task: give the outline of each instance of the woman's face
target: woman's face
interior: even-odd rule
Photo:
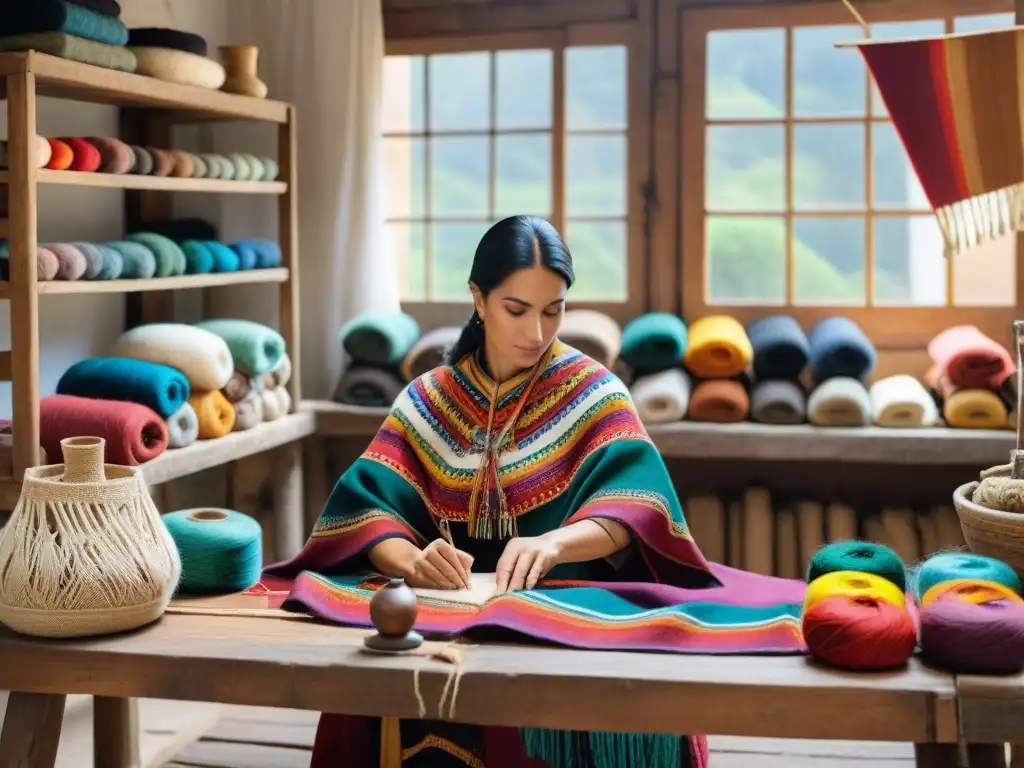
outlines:
[[[484,325],[487,345],[488,361],[492,368],[513,369],[526,369],[536,364],[556,336],[561,324],[567,287],[563,277],[541,265],[516,271],[489,293],[485,299],[475,292],[476,309]]]

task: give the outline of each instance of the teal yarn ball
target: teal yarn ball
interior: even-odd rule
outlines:
[[[902,590],[906,591],[906,571],[903,561],[895,551],[885,545],[873,542],[852,540],[830,543],[820,548],[813,557],[809,566],[807,578],[808,583],[825,574],[841,571],[856,571],[873,574],[889,580]]]
[[[1001,584],[1020,594],[1022,587],[1020,578],[1013,568],[1004,562],[991,557],[965,552],[943,552],[929,558],[917,569],[914,587],[914,593],[919,601],[931,587],[943,582],[956,579],[971,579],[991,581]]]
[[[243,591],[258,582],[262,568],[262,532],[259,523],[251,517],[233,510],[216,508],[199,508],[177,511],[163,515],[162,519],[180,553],[182,568],[179,592],[184,594],[227,593]]]

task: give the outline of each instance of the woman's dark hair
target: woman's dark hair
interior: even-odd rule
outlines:
[[[559,274],[571,288],[575,278],[571,255],[567,246],[557,230],[547,220],[531,216],[513,216],[497,222],[485,233],[476,249],[468,281],[485,297],[512,274],[522,269],[543,266]],[[447,355],[447,363],[452,366],[483,345],[485,330],[476,308],[464,327],[457,342],[451,347]]]

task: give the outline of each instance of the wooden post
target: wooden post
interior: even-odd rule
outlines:
[[[63,720],[66,698],[65,694],[43,694],[12,692],[9,697],[0,740],[0,768],[51,768],[55,766]]]
[[[280,285],[279,308],[281,330],[292,365],[292,374],[287,386],[291,399],[291,412],[296,412],[300,406],[301,392],[300,315],[298,252],[297,141],[296,110],[292,105],[288,110],[288,120],[278,127],[278,160],[280,171],[279,178],[287,184],[287,190],[279,197],[279,238],[282,255],[282,265],[288,269],[288,279]]]

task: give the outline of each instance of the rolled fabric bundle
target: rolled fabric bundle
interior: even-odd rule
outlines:
[[[49,162],[52,154],[52,149],[48,140],[44,136],[37,135],[34,144],[34,166],[37,168],[45,168]],[[0,168],[8,169],[8,155],[9,151],[8,140],[0,140]]]
[[[71,147],[65,142],[59,139],[51,138],[46,138],[50,148],[50,156],[44,168],[51,170],[65,170],[69,169],[74,159],[74,153]]]
[[[1004,403],[994,392],[985,389],[964,388],[955,390],[943,401],[943,418],[950,427],[969,429],[1005,429],[1007,421],[1007,409]]]
[[[180,408],[167,419],[168,441],[168,448],[175,449],[183,448],[192,444],[198,439],[199,431],[198,417],[190,402],[184,402]]]
[[[230,245],[231,250],[237,254],[239,265],[238,269],[243,271],[255,269],[258,262],[258,256],[255,250],[249,242],[245,241],[239,241]]]
[[[148,46],[127,46],[127,50],[131,51],[137,59],[136,73],[165,81],[217,90],[225,83],[226,72],[222,64],[212,59],[184,51]]]
[[[402,361],[400,368],[402,375],[406,381],[410,381],[444,364],[444,360],[448,351],[457,341],[461,333],[461,328],[457,326],[443,326],[426,332],[415,342]]]
[[[50,281],[56,278],[60,265],[57,254],[45,246],[37,246],[36,257],[36,276],[38,281]],[[10,277],[10,264],[9,241],[4,240],[0,242],[0,280],[8,281]]]
[[[161,277],[183,275],[186,271],[187,259],[181,248],[172,240],[159,234],[148,232],[137,232],[124,236],[126,241],[138,243],[146,247],[154,254],[156,262],[155,277]]]
[[[206,178],[208,175],[208,168],[204,159],[199,155],[195,153],[188,153],[192,166],[192,178]]]
[[[682,319],[669,313],[655,312],[642,315],[629,322],[622,330],[619,357],[631,366],[633,370],[639,372],[656,372],[677,366],[682,362],[687,346],[688,333],[686,325]]]
[[[81,360],[68,368],[57,383],[56,393],[85,397],[138,403],[147,406],[164,419],[168,419],[187,401],[190,391],[189,381],[180,371],[167,365],[126,357],[97,357]]]
[[[845,316],[832,316],[819,321],[812,329],[808,337],[810,353],[810,362],[815,383],[834,377],[862,379],[873,369],[877,361],[877,353],[874,347],[857,324]]]
[[[565,312],[558,337],[561,341],[610,369],[615,363],[621,350],[622,330],[616,321],[605,313],[592,310],[571,310]]]
[[[214,273],[232,272],[240,270],[240,262],[238,254],[225,244],[215,241],[202,241],[210,252],[214,260],[212,270]]]
[[[216,154],[211,156],[219,167],[219,178],[230,180],[235,178],[235,166],[224,154]]]
[[[805,423],[807,408],[807,396],[805,390],[795,381],[781,380],[758,381],[753,387],[751,393],[751,419],[757,422],[776,425],[791,425]]]
[[[273,159],[269,157],[261,157],[260,158],[264,167],[264,172],[261,180],[266,181],[272,181],[277,180],[280,172],[279,164]]]
[[[78,241],[70,244],[74,247],[82,254],[86,262],[85,272],[81,275],[81,279],[92,280],[99,279],[103,272],[104,262],[104,255],[102,250],[97,246],[91,243]]]
[[[58,137],[72,150],[72,161],[68,170],[88,173],[95,172],[99,169],[102,159],[99,149],[82,137]]]
[[[235,242],[230,246],[234,248],[241,248],[247,250],[247,262],[252,259],[253,265],[249,268],[263,269],[280,267],[282,263],[282,253],[279,245],[271,240],[260,238],[249,238]]]
[[[221,178],[221,164],[218,159],[217,156],[211,153],[205,153],[201,155],[206,168],[206,178],[217,179]]]
[[[107,243],[104,245],[115,250],[121,256],[121,271],[119,277],[123,279],[149,279],[155,275],[157,266],[156,256],[149,248],[137,242],[122,240]]]
[[[0,51],[35,51],[64,59],[125,72],[136,72],[137,60],[134,54],[125,47],[106,44],[62,32],[47,32],[29,33],[0,37]]]
[[[130,466],[142,464],[162,454],[167,446],[168,435],[165,422],[151,409],[142,404],[55,394],[40,399],[40,443],[50,457],[61,456],[60,441],[66,438],[87,435],[105,439],[105,462]]]
[[[174,165],[174,159],[172,155],[169,151],[163,149],[152,147],[146,147],[147,151],[153,156],[153,166],[152,175],[159,177],[170,177]]]
[[[841,427],[859,427],[869,425],[872,421],[872,406],[870,397],[862,382],[850,377],[836,377],[828,379],[820,384],[811,392],[808,402],[808,412],[811,423],[818,426]]]
[[[386,408],[391,406],[404,389],[403,382],[396,376],[385,370],[369,367],[356,366],[346,370],[340,378],[333,394],[333,400],[340,403],[368,407]]]
[[[263,175],[265,170],[262,161],[256,156],[251,153],[239,153],[246,160],[249,170],[249,180],[256,181],[262,180]]]
[[[355,363],[385,367],[396,366],[403,360],[420,336],[420,328],[415,319],[408,314],[399,312],[391,314],[365,314],[352,318],[342,326],[339,334],[342,347]]]
[[[290,380],[292,373],[292,367],[290,358],[286,352],[281,357],[277,364],[267,373],[262,378],[262,387],[271,389],[286,386]]]
[[[718,423],[733,423],[745,420],[749,412],[750,400],[742,384],[735,380],[723,379],[713,379],[701,382],[694,388],[690,398],[688,415],[691,420]]]
[[[632,366],[620,357],[615,363],[611,370],[627,387],[631,387],[637,379],[637,375]]]
[[[263,389],[257,393],[261,402],[264,423],[277,420],[284,414],[281,401],[275,391]]]
[[[238,402],[233,403],[235,408],[236,416],[234,427],[234,431],[243,431],[251,429],[263,422],[263,400],[259,392],[251,391]]]
[[[234,179],[241,181],[252,180],[252,169],[247,158],[243,153],[235,152],[227,155],[229,162],[234,166]]]
[[[138,175],[153,175],[155,162],[153,154],[148,150],[138,145],[130,145],[134,155],[134,164],[129,172]]]
[[[928,354],[936,365],[955,387],[998,390],[1004,381],[1016,369],[1008,350],[984,334],[975,325],[961,325],[949,328],[935,336],[928,344]]]
[[[276,365],[285,351],[285,342],[280,333],[266,325],[243,319],[212,319],[197,323],[196,327],[201,328],[217,335],[225,341],[234,361],[234,367],[252,377],[262,376]]]
[[[213,253],[205,243],[193,240],[187,240],[179,244],[186,259],[185,274],[204,274],[212,272],[215,264],[215,259]]]
[[[124,263],[122,254],[116,249],[107,244],[96,244],[96,247],[102,255],[102,262],[100,270],[96,277],[99,280],[108,280],[119,279],[122,275]]]
[[[76,247],[67,243],[47,243],[43,245],[58,257],[58,269],[55,280],[74,281],[84,276],[87,266],[86,256]]]
[[[111,356],[135,358],[163,364],[181,371],[188,380],[192,391],[219,390],[227,384],[234,370],[234,364],[231,353],[226,343],[220,336],[202,328],[187,324],[175,323],[153,323],[138,326],[122,333],[111,350]]]
[[[753,348],[744,328],[734,317],[723,315],[709,315],[701,318],[691,324],[689,331],[689,339],[683,363],[694,376],[702,378],[729,378],[745,373],[752,363]]]
[[[222,389],[223,394],[232,404],[236,404],[242,401],[253,391],[252,380],[245,374],[239,370],[235,370],[226,384]]]
[[[192,391],[188,401],[196,413],[198,421],[198,439],[203,440],[220,438],[228,434],[233,430],[236,418],[235,408],[218,389],[208,391]]]
[[[906,427],[930,427],[937,423],[939,416],[934,400],[922,384],[914,377],[902,373],[876,381],[871,387],[869,392],[874,422],[878,426],[895,428]]]
[[[169,150],[173,161],[170,176],[180,178],[189,178],[193,176],[194,171],[194,167],[190,154],[180,150]]]
[[[100,162],[96,170],[102,173],[121,175],[129,172],[135,162],[135,156],[130,146],[117,138],[102,136],[90,136],[86,140],[99,151]]]
[[[681,421],[687,414],[691,391],[691,383],[688,375],[679,368],[674,368],[643,376],[637,379],[631,388],[631,396],[642,421],[646,424],[661,424]]]
[[[752,365],[754,376],[760,380],[796,380],[805,368],[810,358],[810,346],[806,335],[800,325],[793,317],[785,315],[775,315],[762,318],[748,327],[747,332],[753,351]]]

